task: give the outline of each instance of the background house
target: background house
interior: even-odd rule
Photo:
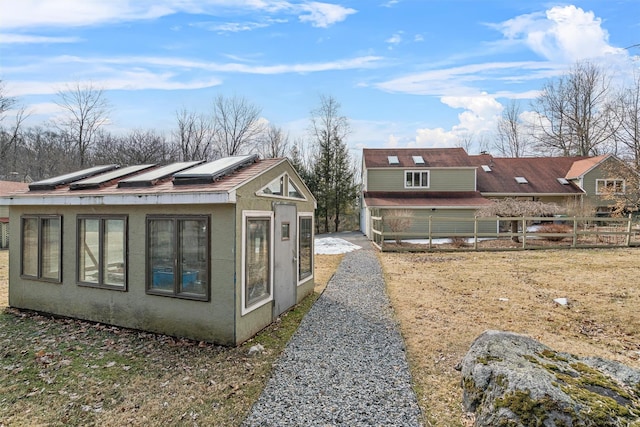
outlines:
[[[469,156],[463,148],[418,148],[414,149],[363,149],[362,178],[363,183],[361,216],[362,231],[371,238],[371,217],[374,212],[383,217],[392,211],[400,209],[411,211],[413,219],[407,233],[425,236],[428,217],[443,219],[437,221],[437,229],[431,229],[435,233],[472,232],[473,223],[469,222],[444,221],[448,218],[473,218],[478,209],[491,203],[491,199],[510,198],[546,202],[583,210],[592,209],[592,214],[610,212],[613,202],[603,197],[605,189],[624,191],[625,184],[624,179],[611,177],[620,161],[612,155],[592,157],[545,157],[497,158],[487,154]],[[485,230],[479,232],[491,232],[492,223],[484,223]]]
[[[7,249],[9,246],[9,208],[0,198],[0,249]],[[12,192],[23,190],[27,188],[28,184],[26,183],[10,181],[0,181],[0,197],[9,196]]]
[[[240,344],[263,328],[313,290],[313,214],[316,201],[287,159],[258,160],[256,156],[236,156],[208,163],[186,162],[163,166],[143,165],[120,168],[115,165],[100,166],[30,184],[29,188],[7,200],[10,208],[12,250],[10,254],[9,305],[15,307],[224,344]]]

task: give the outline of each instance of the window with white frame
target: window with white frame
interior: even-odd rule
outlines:
[[[269,212],[243,212],[243,254],[242,258],[243,270],[242,292],[243,296],[243,314],[264,304],[272,299],[272,234],[273,213]]]
[[[194,215],[192,216],[147,216],[147,293],[151,294],[209,301],[209,216]]]
[[[429,188],[429,171],[423,171],[405,171],[405,188]]]
[[[77,222],[78,250],[77,279],[80,284],[84,285],[120,289],[125,289],[127,273],[126,246],[127,220],[126,216],[79,216]]]
[[[313,217],[310,215],[299,215],[298,238],[299,238],[298,247],[299,259],[298,270],[298,281],[301,281],[313,275]]]
[[[623,194],[625,191],[625,181],[622,179],[596,179],[596,194]]]
[[[61,276],[62,266],[61,262],[62,254],[62,217],[55,215],[30,215],[21,217],[21,241],[22,245],[21,258],[21,275],[41,280],[56,282],[61,282]]]

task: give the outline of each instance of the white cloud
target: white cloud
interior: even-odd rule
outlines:
[[[4,33],[0,33],[0,44],[43,44],[66,43],[75,43],[80,41],[80,39],[76,37],[54,37],[30,35]]]
[[[298,6],[303,10],[305,14],[299,16],[300,22],[310,22],[315,27],[325,28],[335,23],[345,20],[347,16],[358,12],[354,9],[350,8],[346,8],[342,6],[333,4],[316,2],[311,2]]]
[[[307,2],[298,4],[283,0],[108,0],[84,0],[80,1],[58,0],[20,0],[20,1],[4,1],[0,18],[0,27],[6,30],[11,29],[54,27],[75,27],[100,25],[108,23],[155,19],[177,13],[203,14],[213,16],[256,12],[289,14],[298,15],[301,22],[307,22],[316,27],[325,28],[333,24],[344,20],[357,10],[334,4],[319,2]]]
[[[386,40],[386,43],[396,45],[402,42],[402,32],[398,32],[400,33],[393,34],[390,38]]]
[[[521,42],[533,51],[548,60],[569,63],[581,60],[599,57],[606,55],[624,53],[621,49],[612,47],[609,43],[609,34],[602,26],[602,21],[590,11],[586,11],[573,5],[567,6],[556,6],[543,13],[537,13],[522,15],[504,22],[492,26],[501,31],[508,40]]]
[[[416,34],[414,37],[414,42],[423,42],[424,40],[424,36],[420,34]]]

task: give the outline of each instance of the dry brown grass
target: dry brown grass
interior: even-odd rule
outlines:
[[[240,424],[266,384],[275,361],[307,312],[336,269],[342,257],[338,255],[315,256],[316,292],[248,342],[236,348],[230,348],[70,319],[60,319],[6,308],[7,302],[7,251],[0,251],[0,425],[102,425],[106,426],[195,425],[236,426]],[[257,355],[248,356],[249,347],[258,343],[266,349]]]
[[[474,338],[487,329],[507,330],[526,334],[557,350],[584,356],[601,356],[640,368],[640,320],[637,303],[640,299],[638,276],[640,272],[640,249],[620,249],[528,251],[524,252],[469,253],[380,254],[388,289],[407,344],[412,373],[426,425],[449,426],[470,425],[461,405],[460,375],[454,368],[467,351]],[[567,308],[554,303],[553,298],[568,297],[570,303]]]

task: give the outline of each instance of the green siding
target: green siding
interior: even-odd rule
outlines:
[[[419,171],[419,168],[413,169],[409,168],[407,169],[375,169],[367,171],[367,191],[475,191],[475,169],[425,169],[430,171],[430,183],[429,188],[405,188],[405,171]]]
[[[596,194],[596,181],[599,179],[611,179],[613,178],[608,171],[613,168],[612,163],[618,161],[614,159],[610,158],[584,175],[583,182],[583,187],[587,194],[585,198],[587,202],[595,207],[602,206],[611,206],[615,204],[615,202],[611,200],[607,200]]]
[[[474,224],[475,210],[471,209],[439,209],[435,210],[423,209],[413,209],[413,218],[410,228],[404,232],[413,236],[410,238],[427,238],[429,230],[429,217],[433,218],[431,225],[431,233],[474,233]],[[495,232],[497,228],[496,222],[480,222],[478,232],[487,233]],[[384,219],[386,210],[381,210],[381,214]],[[391,231],[385,224],[385,232]],[[461,221],[449,220],[451,219],[457,219]]]

